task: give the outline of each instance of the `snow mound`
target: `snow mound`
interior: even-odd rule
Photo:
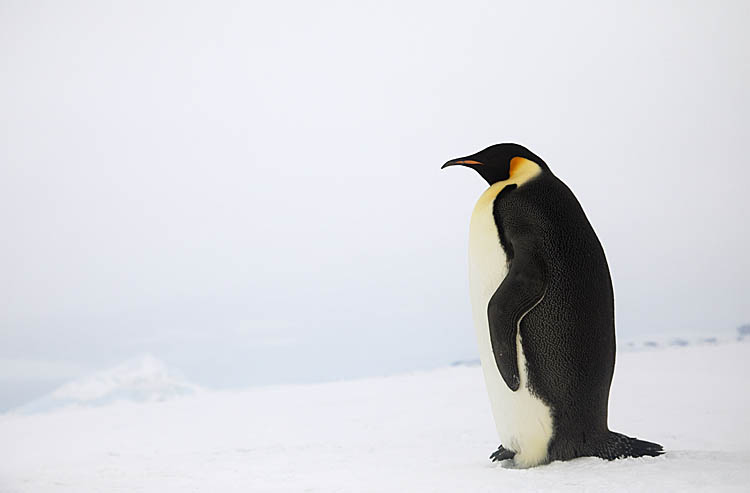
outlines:
[[[100,406],[120,401],[143,402],[153,402],[164,401],[175,397],[192,394],[200,388],[190,383],[177,373],[169,369],[165,363],[150,355],[141,355],[116,366],[67,383],[49,394],[23,406],[16,411],[23,413],[43,412],[69,406]]]

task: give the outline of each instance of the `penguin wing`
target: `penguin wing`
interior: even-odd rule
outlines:
[[[548,283],[545,263],[539,254],[532,248],[522,248],[514,244],[514,256],[507,275],[491,298],[488,304],[488,315],[490,338],[497,366],[507,386],[513,391],[518,390],[520,383],[516,341],[521,319],[543,299]]]

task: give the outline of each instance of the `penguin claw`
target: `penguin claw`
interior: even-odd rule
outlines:
[[[489,458],[494,462],[506,460],[511,459],[515,456],[515,452],[504,448],[501,444],[496,451],[491,454]]]

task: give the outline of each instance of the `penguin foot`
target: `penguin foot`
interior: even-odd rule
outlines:
[[[496,451],[491,454],[489,458],[494,462],[506,460],[511,459],[515,456],[515,452],[504,448],[501,444]]]

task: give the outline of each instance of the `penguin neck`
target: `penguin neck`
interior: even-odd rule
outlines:
[[[497,183],[504,183],[503,187],[511,184],[515,184],[519,187],[530,181],[542,172],[541,166],[535,162],[525,158],[519,157],[514,157],[510,163],[508,179]]]
[[[509,171],[509,178],[505,180],[496,182],[489,187],[480,197],[474,209],[480,209],[491,205],[497,196],[506,186],[514,184],[519,188],[538,176],[542,172],[542,168],[536,163],[530,160],[520,157],[516,157],[511,159]]]

